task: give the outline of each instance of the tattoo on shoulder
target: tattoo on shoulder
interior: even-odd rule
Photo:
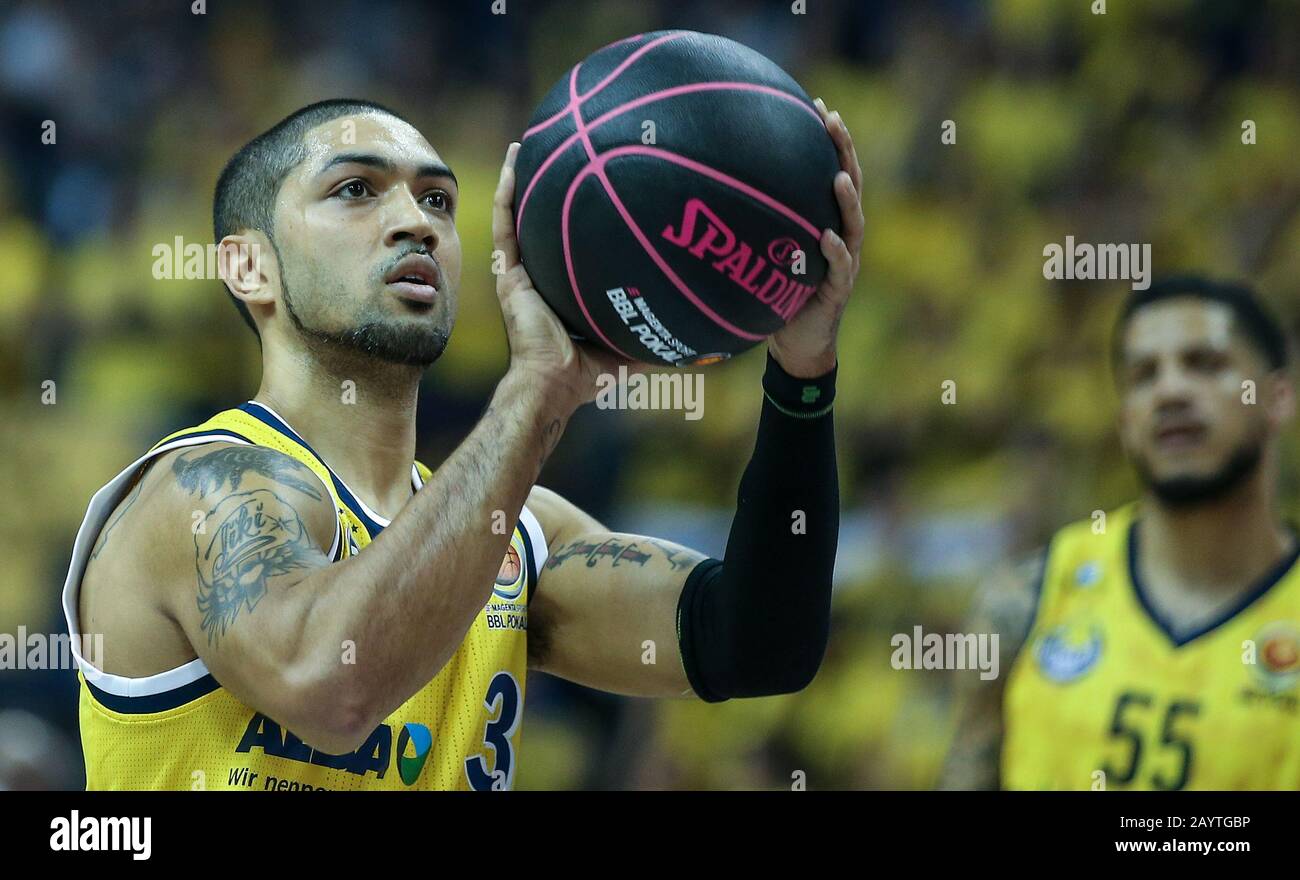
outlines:
[[[121,521],[126,513],[140,496],[143,487],[144,479],[142,475],[136,482],[128,497],[117,511],[113,519],[101,532],[91,556],[92,561],[97,559],[108,543],[112,531]]]
[[[233,492],[240,488],[243,475],[249,471],[294,489],[316,500],[320,500],[319,482],[310,468],[289,456],[261,447],[245,447],[226,447],[203,453],[183,453],[177,457],[173,465],[173,472],[179,484],[191,494],[196,493],[202,498],[227,486]]]
[[[281,498],[268,490],[228,494],[209,513],[195,534],[196,562],[198,581],[197,607],[201,615],[201,627],[212,645],[227,632],[242,610],[251,613],[266,594],[268,579],[293,570],[307,568],[322,556],[309,539],[306,528],[294,509]],[[267,512],[268,505],[280,513]]]
[[[642,539],[635,541],[625,541],[615,537],[602,541],[596,541],[580,539],[571,542],[550,554],[544,567],[547,570],[558,568],[575,557],[584,559],[586,567],[591,568],[603,561],[608,560],[611,567],[633,564],[643,566],[657,557],[667,561],[674,570],[689,568],[705,558],[704,554],[684,548],[675,548],[653,539]]]

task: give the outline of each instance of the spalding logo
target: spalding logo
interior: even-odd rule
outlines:
[[[778,267],[792,263],[799,248],[796,240],[786,237],[771,241],[766,250],[767,257],[757,255],[752,247],[739,239],[731,228],[699,198],[692,197],[685,204],[682,219],[677,230],[670,225],[664,228],[662,237],[698,259],[710,261],[714,270],[725,275],[741,288],[768,306],[784,320],[788,321],[815,291],[813,286],[796,282]]]

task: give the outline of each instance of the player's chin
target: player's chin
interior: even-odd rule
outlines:
[[[1208,479],[1219,473],[1225,463],[1224,456],[1207,450],[1202,452],[1158,456],[1148,459],[1151,466],[1150,470],[1157,480],[1164,482],[1198,481]]]

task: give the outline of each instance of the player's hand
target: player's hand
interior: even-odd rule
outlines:
[[[538,380],[555,383],[556,390],[568,397],[574,408],[593,400],[597,392],[596,378],[603,373],[616,373],[620,363],[635,372],[641,366],[604,350],[573,341],[563,324],[537,292],[520,259],[513,212],[515,183],[514,164],[520,144],[512,142],[507,151],[494,199],[493,216],[494,260],[503,260],[504,270],[497,274],[496,289],[506,327],[511,355],[510,369]]]
[[[828,227],[822,234],[820,248],[829,264],[828,274],[813,295],[790,322],[769,339],[769,352],[788,374],[801,378],[812,378],[829,372],[836,365],[836,340],[839,323],[853,288],[859,269],[860,251],[864,235],[864,219],[861,204],[862,172],[852,138],[839,113],[828,111],[820,97],[814,102],[839,153],[841,170],[834,179],[833,188],[841,211],[843,238]]]

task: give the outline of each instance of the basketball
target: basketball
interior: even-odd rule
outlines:
[[[596,343],[636,361],[677,366],[712,364],[754,346],[788,322],[815,292],[828,267],[818,245],[823,228],[841,229],[832,183],[840,167],[834,145],[810,97],[783,69],[760,53],[724,37],[681,30],[636,35],[602,48],[569,70],[541,101],[524,134],[516,163],[515,220],[522,259],[537,289],[576,338]]]

